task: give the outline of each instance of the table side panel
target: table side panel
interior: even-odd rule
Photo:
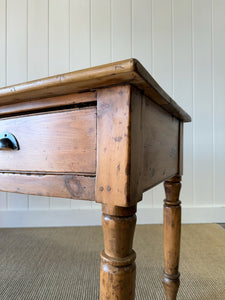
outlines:
[[[174,117],[167,112],[159,106],[154,103],[148,98],[144,96],[143,122],[144,138],[143,136],[144,144],[144,157],[143,180],[143,190],[146,190],[152,187],[166,179],[178,173],[179,171],[179,151],[180,147],[179,142],[179,120]]]
[[[130,134],[130,146],[131,150],[130,157],[130,198],[136,203],[142,199],[143,189],[143,176],[144,158],[143,154],[144,149],[143,144],[144,133],[143,126],[143,121],[144,95],[136,88],[132,87],[131,92],[131,98],[130,113],[131,117]]]
[[[180,121],[179,128],[179,166],[178,171],[179,175],[183,176],[183,127],[184,123]]]

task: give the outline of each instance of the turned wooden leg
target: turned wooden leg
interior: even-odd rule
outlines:
[[[136,254],[132,249],[133,239],[136,222],[136,207],[130,208],[109,207],[103,204],[102,225],[103,225],[104,243],[105,248],[101,254],[100,281],[100,300],[131,300],[135,299],[135,285],[136,267],[135,262]]]
[[[181,176],[175,176],[164,182],[166,197],[164,201],[164,278],[163,282],[165,290],[166,298],[168,300],[176,300],[176,296],[178,291],[180,281],[179,280],[180,275],[178,271],[179,260],[180,246],[181,217],[181,208],[179,199],[179,195],[181,187]]]

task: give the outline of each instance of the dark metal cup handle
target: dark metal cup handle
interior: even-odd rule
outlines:
[[[8,133],[1,133],[0,136],[0,150],[19,150],[19,145],[16,139],[12,134]]]

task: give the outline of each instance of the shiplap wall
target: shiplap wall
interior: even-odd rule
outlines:
[[[183,222],[225,222],[225,83],[225,0],[24,0],[0,0],[0,86],[4,86],[106,63],[131,57],[137,57],[159,83],[193,118],[193,122],[185,125],[183,190],[180,197],[183,202]],[[100,205],[92,202],[22,195],[9,193],[0,193],[0,226],[54,226],[100,224]],[[139,210],[138,215],[140,223],[162,223],[162,202],[164,195],[162,184],[151,191],[145,193],[143,201],[138,205]]]

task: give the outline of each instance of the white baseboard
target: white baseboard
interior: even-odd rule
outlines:
[[[183,224],[194,223],[225,223],[225,207],[182,207],[182,222]],[[139,222],[137,223],[142,224],[162,224],[163,222],[163,208],[150,208],[140,207],[140,208],[138,212],[139,219],[138,217]]]
[[[82,208],[84,209],[61,210],[23,211],[0,211],[0,228],[26,227],[46,227],[81,226],[88,226],[101,225],[101,210],[97,208]],[[225,207],[184,207],[182,210],[182,223],[225,223]],[[163,208],[139,207],[137,215],[138,217],[138,224],[162,224],[163,220]]]

